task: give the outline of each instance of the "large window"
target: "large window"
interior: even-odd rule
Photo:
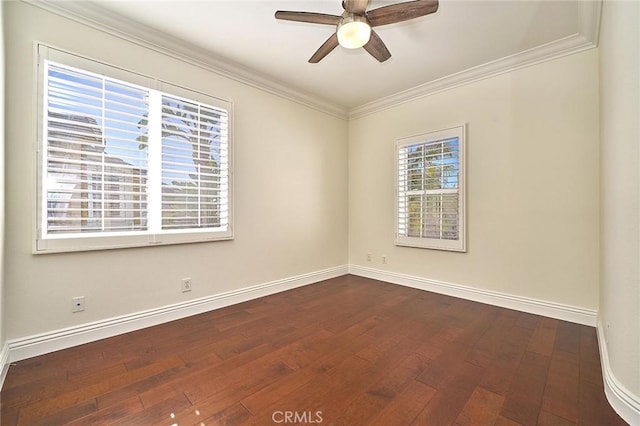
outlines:
[[[96,249],[203,241],[232,238],[231,181],[231,103],[196,92],[71,55],[39,45],[41,121],[38,154],[39,174],[37,252]]]
[[[465,137],[464,126],[452,128],[403,139],[396,141],[397,171],[396,200],[396,245],[458,251],[465,251],[464,166],[464,149]]]

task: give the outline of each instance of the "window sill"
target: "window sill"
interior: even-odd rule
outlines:
[[[111,236],[73,237],[39,239],[35,242],[32,253],[37,255],[55,253],[78,252],[147,247],[197,243],[221,241],[234,240],[232,230],[227,231],[211,232],[196,232],[169,234],[145,235]]]

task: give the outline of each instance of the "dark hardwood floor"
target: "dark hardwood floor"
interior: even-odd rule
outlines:
[[[345,276],[279,294],[127,334],[18,362],[10,367],[1,395],[1,425],[113,424],[130,425],[300,424],[367,425],[606,425],[626,424],[612,411],[604,396],[596,334],[593,328],[352,276]]]

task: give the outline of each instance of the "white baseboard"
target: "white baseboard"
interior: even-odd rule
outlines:
[[[631,425],[640,425],[640,397],[632,393],[623,385],[618,380],[614,375],[609,362],[608,351],[605,339],[604,327],[600,319],[597,324],[597,335],[602,369],[605,394],[610,404],[614,409],[625,421]]]
[[[7,342],[8,354],[2,365],[6,365],[7,361],[12,362],[79,345],[152,326],[198,314],[303,286],[324,280],[348,274],[348,267],[344,265],[240,289],[149,310],[52,331],[37,335],[14,339]]]
[[[354,265],[349,265],[349,273],[351,274],[383,281],[469,300],[554,318],[562,320],[595,327],[596,323],[597,311],[573,306],[518,296],[456,284],[382,270]]]
[[[8,371],[9,365],[9,356],[10,352],[8,343],[5,342],[0,350],[0,391],[2,388]]]

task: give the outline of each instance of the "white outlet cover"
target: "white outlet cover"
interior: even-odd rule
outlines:
[[[81,312],[85,310],[85,300],[84,296],[79,296],[81,297],[76,297],[72,298],[72,311],[73,313],[77,312]]]

